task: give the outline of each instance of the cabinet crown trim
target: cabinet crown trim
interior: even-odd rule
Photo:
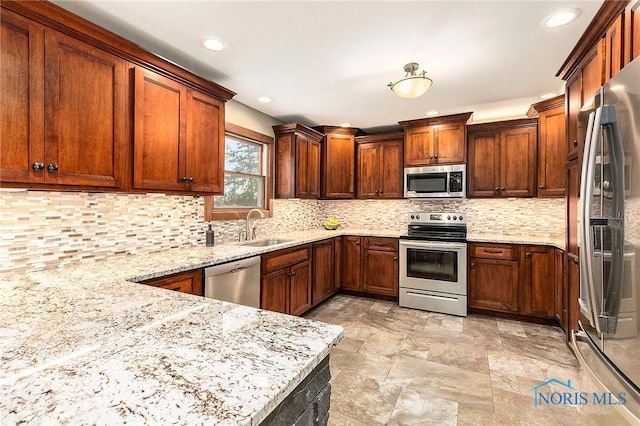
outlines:
[[[457,123],[460,124],[466,124],[474,112],[465,112],[465,113],[443,116],[433,117],[418,119],[403,121],[397,123],[405,129],[415,127],[420,127],[428,125]]]
[[[565,98],[564,94],[557,96],[531,105],[527,113],[527,117],[534,118],[538,116],[538,114],[549,110],[564,106],[564,102]]]
[[[356,144],[360,144],[380,142],[399,142],[397,141],[404,142],[404,132],[395,132],[393,133],[387,133],[375,134],[357,137],[355,139]]]
[[[475,124],[467,126],[468,133],[488,132],[495,131],[499,131],[505,129],[511,129],[521,127],[537,127],[538,122],[538,118],[529,118],[525,119],[519,119],[502,121],[485,123]]]
[[[366,132],[358,128],[323,125],[324,126],[317,126],[313,127],[313,129],[323,134],[328,135],[328,134],[335,135],[342,135],[361,136],[366,135]]]
[[[324,135],[311,128],[299,123],[294,122],[292,123],[287,123],[279,125],[272,126],[275,134],[285,133],[290,132],[298,132],[302,133],[311,138],[317,141],[321,141],[324,139]]]

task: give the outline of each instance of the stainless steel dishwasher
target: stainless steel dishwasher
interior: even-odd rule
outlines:
[[[205,276],[205,288],[204,295],[207,297],[253,307],[260,308],[260,256],[255,256],[250,258],[244,259],[206,268],[204,272]]]

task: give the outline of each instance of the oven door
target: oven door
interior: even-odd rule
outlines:
[[[463,295],[467,294],[467,243],[418,241],[403,240],[399,243],[400,253],[399,287],[433,291],[444,293]]]

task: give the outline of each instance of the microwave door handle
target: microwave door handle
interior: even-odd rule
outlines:
[[[585,150],[583,161],[580,204],[581,210],[581,227],[580,282],[586,296],[586,307],[587,312],[583,312],[600,334],[601,332],[597,315],[599,311],[596,297],[594,275],[594,249],[592,229],[590,222],[591,213],[593,206],[593,198],[596,158],[598,150],[599,133],[600,109],[590,113],[587,130],[587,136],[585,140]]]
[[[624,190],[625,186],[624,167],[624,148],[618,125],[617,113],[614,105],[603,106],[602,120],[605,130],[605,142],[609,147],[611,166],[611,177],[613,189],[612,209],[608,224],[611,230],[612,246],[612,259],[605,297],[604,310],[600,317],[602,323],[601,327],[608,333],[615,334],[617,326],[622,295],[624,258]]]

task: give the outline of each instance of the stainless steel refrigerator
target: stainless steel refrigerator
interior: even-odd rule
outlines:
[[[581,170],[581,181],[578,218],[578,227],[580,251],[580,329],[573,334],[573,348],[585,371],[593,377],[594,383],[615,395],[621,394],[622,398],[617,400],[616,408],[631,423],[640,422],[640,332],[639,328],[640,298],[640,178],[640,57],[628,65],[606,84],[583,106],[578,119],[582,134],[586,135]]]

